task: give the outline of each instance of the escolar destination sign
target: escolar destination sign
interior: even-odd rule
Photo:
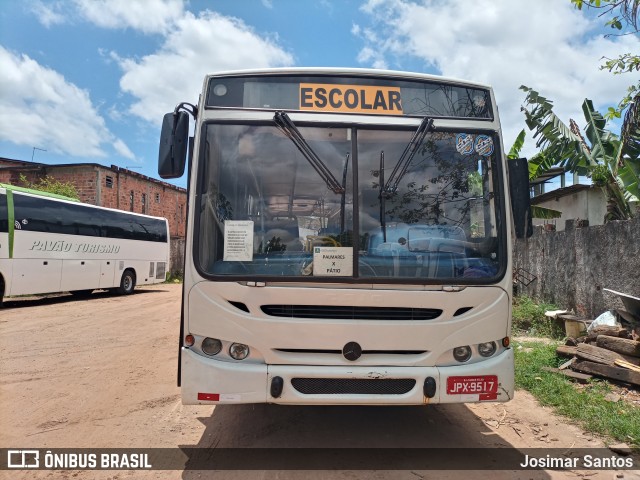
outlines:
[[[362,77],[354,75],[302,74],[293,72],[289,75],[274,74],[268,75],[212,76],[209,80],[205,107],[259,109],[293,111],[402,116],[423,116],[493,119],[490,91],[485,88],[438,81],[434,78],[426,79],[393,77],[387,74],[379,76],[369,75]]]
[[[348,113],[361,113],[395,115],[403,115],[400,87],[326,84],[300,83],[300,110],[313,111],[324,111]]]

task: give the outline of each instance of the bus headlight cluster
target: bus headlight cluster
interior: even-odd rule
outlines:
[[[471,357],[471,350],[470,346],[460,346],[462,347],[457,347],[453,349],[453,355],[455,359],[459,362],[464,362],[468,361]]]
[[[455,361],[461,363],[467,362],[471,363],[491,357],[502,351],[509,346],[509,338],[507,337],[497,341],[482,342],[478,344],[461,346],[455,348],[451,351],[445,354],[450,359],[450,355],[452,354]],[[447,360],[445,356],[442,361],[446,366]]]
[[[222,349],[222,342],[218,339],[217,339],[207,337],[203,339],[201,346],[202,351],[207,355],[212,356],[217,355]]]
[[[247,359],[251,353],[250,346],[240,343],[232,342],[216,338],[187,334],[184,340],[184,346],[209,357],[215,357],[220,360],[231,359],[238,361]],[[254,362],[257,359],[253,358]]]
[[[243,344],[237,343],[233,343],[229,349],[229,354],[233,359],[238,360],[243,360],[248,356],[250,351],[248,346]]]
[[[495,342],[491,341],[492,342],[487,342],[478,344],[478,351],[481,356],[486,357],[491,357],[496,352],[497,346]]]

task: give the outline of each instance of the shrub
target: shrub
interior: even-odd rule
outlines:
[[[524,334],[535,336],[543,336],[553,338],[564,338],[564,331],[561,325],[553,320],[545,316],[545,312],[549,310],[558,310],[556,305],[537,300],[525,295],[514,297],[512,313],[513,327],[514,332]]]

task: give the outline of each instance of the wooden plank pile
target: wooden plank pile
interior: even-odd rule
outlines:
[[[570,357],[569,361],[559,367],[558,371],[576,380],[585,383],[592,375],[640,387],[640,341],[638,341],[636,329],[629,327],[625,328],[618,326],[597,326],[589,334],[578,338],[571,337],[567,338],[566,344],[557,348],[556,352],[559,356]]]

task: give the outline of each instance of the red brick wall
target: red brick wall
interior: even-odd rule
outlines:
[[[45,166],[45,174],[56,179],[61,182],[70,183],[74,184],[81,202],[96,205],[98,206],[96,189],[97,175],[98,167],[89,165],[80,165],[76,166]]]
[[[133,191],[133,212],[168,218],[171,237],[185,237],[186,191],[160,181],[154,182],[143,176],[135,173],[121,170],[117,171],[106,168],[100,168],[100,193],[101,205],[110,208],[116,208],[127,211],[131,211],[131,195]],[[107,187],[107,177],[111,177],[112,187]],[[143,194],[146,198],[143,204]]]

